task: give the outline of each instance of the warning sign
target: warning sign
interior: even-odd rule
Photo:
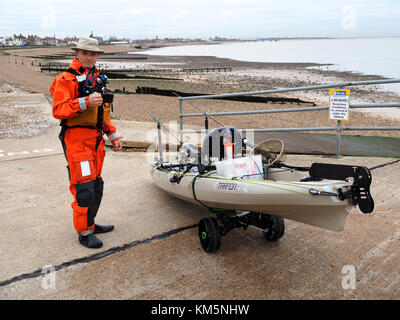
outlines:
[[[336,89],[330,89],[329,94],[329,114],[330,120],[343,120],[345,121],[349,120],[350,98],[350,90]]]

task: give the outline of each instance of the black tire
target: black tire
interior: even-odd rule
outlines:
[[[217,220],[214,218],[205,218],[201,219],[198,225],[198,231],[200,242],[202,247],[205,252],[210,253],[217,251],[220,247],[221,243],[221,235],[218,226]]]
[[[269,230],[263,232],[263,233],[265,237],[268,241],[276,241],[280,239],[284,234],[285,228],[284,219],[278,216],[268,215],[263,215],[263,228],[264,228]]]

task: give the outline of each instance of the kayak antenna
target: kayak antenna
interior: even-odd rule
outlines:
[[[194,104],[189,101],[187,101],[189,104],[199,111],[204,114],[205,118],[205,125],[207,132],[208,130],[208,118],[209,118],[214,121],[220,126],[222,127],[226,127],[226,126],[210,115]],[[243,138],[242,143],[243,141],[243,144],[248,146],[253,149],[256,147],[256,144],[255,144],[248,139],[247,138]],[[172,93],[179,97],[182,97],[174,91]]]
[[[206,129],[208,129],[208,118],[209,118],[216,122],[219,126],[224,127],[226,126],[224,125],[216,119],[208,114],[202,110],[200,108],[189,101],[188,102],[189,104],[199,111],[204,114],[206,119],[205,120],[206,125]],[[182,97],[174,91],[172,93],[179,97]]]
[[[158,162],[161,166],[163,163],[162,143],[162,140],[161,127],[164,129],[173,137],[180,143],[180,139],[178,139],[176,135],[175,135],[164,125],[161,122],[162,117],[160,116],[158,119],[151,114],[147,109],[140,105],[136,103],[134,103],[138,106],[146,113],[148,114],[151,119],[157,123],[158,138],[158,142],[159,158]]]
[[[164,125],[161,122],[162,117],[160,116],[158,119],[151,114],[151,113],[147,111],[147,109],[142,106],[138,104],[135,104],[138,106],[148,114],[150,118],[151,118],[157,123],[157,127],[159,125],[169,133],[174,138],[179,142],[180,142],[180,139],[175,135]]]

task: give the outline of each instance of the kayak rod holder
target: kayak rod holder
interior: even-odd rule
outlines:
[[[246,138],[243,139],[243,144],[247,146],[249,146],[249,147],[254,149],[256,146],[256,144],[255,144],[248,139]]]

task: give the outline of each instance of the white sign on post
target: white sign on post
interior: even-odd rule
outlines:
[[[350,98],[350,90],[330,89],[329,94],[329,116],[330,120],[334,120],[345,121],[349,120]]]

